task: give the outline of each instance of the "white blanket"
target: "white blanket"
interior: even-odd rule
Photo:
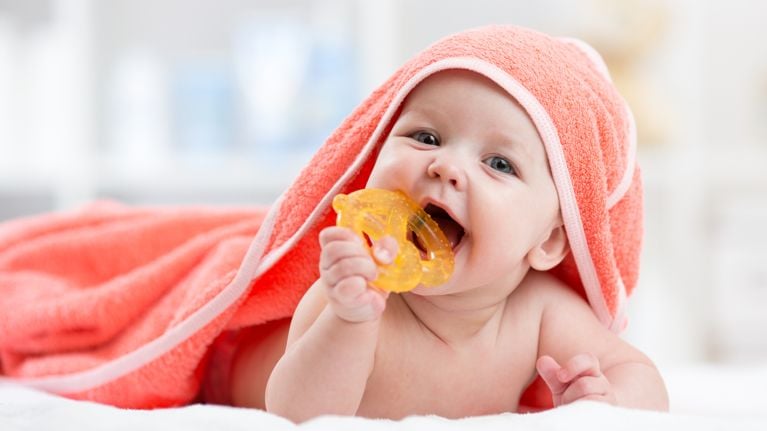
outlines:
[[[624,409],[593,402],[581,402],[537,414],[508,414],[452,420],[431,416],[415,416],[398,421],[326,416],[298,425],[272,414],[257,410],[205,405],[193,405],[181,408],[146,411],[121,409],[89,402],[75,401],[16,386],[0,385],[0,430],[59,430],[63,431],[112,430],[292,430],[414,430],[596,430],[609,429],[632,430],[767,430],[767,368],[753,369],[728,369],[705,367],[692,367],[665,373],[672,404],[671,414]]]

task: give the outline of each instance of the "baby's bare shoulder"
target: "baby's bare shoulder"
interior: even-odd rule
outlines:
[[[520,284],[510,296],[509,299],[514,302],[524,304],[525,307],[533,307],[542,311],[547,307],[554,305],[561,306],[579,306],[586,303],[574,290],[557,278],[550,274],[545,272],[530,271]]]
[[[550,274],[531,271],[510,296],[505,318],[509,323],[504,327],[523,328],[536,339],[536,345],[546,344],[548,339],[559,342],[564,330],[568,333],[572,332],[576,335],[582,331],[593,333],[602,329],[588,303],[569,286]],[[512,336],[520,338],[519,332],[511,331]]]
[[[542,277],[535,277],[534,283],[535,287],[530,289],[541,310],[539,332],[539,355],[548,355],[561,360],[567,360],[575,355],[588,352],[596,356],[604,367],[608,367],[613,364],[633,358],[641,358],[639,352],[617,336],[600,322],[587,301],[572,288],[550,275],[538,274]]]
[[[536,345],[547,316],[552,316],[554,308],[558,310],[556,314],[567,314],[567,310],[586,304],[571,288],[552,275],[542,272],[530,271],[522,281],[508,297],[506,309],[503,318],[504,322],[502,326],[505,330],[498,332],[502,337],[512,339],[516,344],[528,338]]]
[[[577,326],[581,324],[602,326],[598,321],[586,299],[581,296],[574,289],[551,274],[532,271],[518,288],[519,299],[540,312],[539,317],[542,329],[556,321],[566,326]]]

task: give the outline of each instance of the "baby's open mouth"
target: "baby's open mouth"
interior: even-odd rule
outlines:
[[[464,236],[465,232],[464,228],[456,221],[451,217],[447,211],[440,207],[430,203],[423,209],[438,225],[449,242],[452,249],[455,250]],[[408,239],[414,243],[421,253],[421,258],[427,258],[428,254],[424,246],[416,235],[410,230]]]

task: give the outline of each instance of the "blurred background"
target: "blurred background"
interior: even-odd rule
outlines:
[[[0,220],[50,211],[73,209],[95,199],[114,199],[132,204],[262,204],[272,202],[288,185],[323,140],[357,104],[405,60],[442,36],[470,27],[492,23],[522,24],[556,35],[581,37],[604,55],[617,85],[632,105],[639,127],[639,155],[646,185],[646,240],[640,284],[632,298],[627,337],[664,367],[696,363],[767,363],[767,90],[767,2],[743,0],[476,0],[459,2],[387,0],[0,0]]]

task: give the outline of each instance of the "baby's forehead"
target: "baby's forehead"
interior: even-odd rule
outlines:
[[[536,126],[526,109],[518,102],[516,98],[495,82],[484,75],[473,71],[462,69],[448,69],[431,74],[418,83],[405,98],[399,110],[399,117],[429,117],[443,115],[445,111],[449,111],[457,106],[467,115],[482,119],[493,117],[497,119],[496,125],[500,128],[517,128],[524,127],[538,142],[540,137]],[[496,115],[500,112],[507,117]]]
[[[517,103],[516,99],[488,77],[477,72],[465,69],[444,69],[429,75],[419,82],[415,86],[406,97],[404,103],[406,105],[414,99],[418,99],[445,95],[448,92],[460,93],[462,92],[471,91],[473,87],[479,86],[506,96],[510,99]]]
[[[468,103],[469,100],[476,99],[477,94],[483,94],[486,98],[482,102],[497,101],[512,107],[519,115],[524,117],[532,124],[532,120],[524,107],[520,104],[516,98],[495,82],[486,76],[474,71],[463,69],[445,69],[432,74],[426,77],[418,83],[414,87],[405,97],[399,109],[400,114],[410,111],[427,111],[439,112],[449,103]]]

